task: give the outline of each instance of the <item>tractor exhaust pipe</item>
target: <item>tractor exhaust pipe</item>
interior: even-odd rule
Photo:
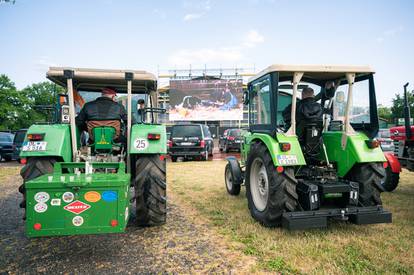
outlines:
[[[407,88],[409,84],[408,81],[404,86],[404,113],[405,129],[406,139],[409,140],[410,140],[412,136],[410,122],[411,118],[407,92]]]

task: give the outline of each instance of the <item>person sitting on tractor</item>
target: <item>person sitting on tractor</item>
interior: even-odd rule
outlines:
[[[138,117],[137,121],[140,122],[138,123],[145,122],[145,100],[143,99],[139,99],[138,102],[138,107],[137,114],[138,112]]]
[[[93,101],[86,103],[76,118],[76,124],[80,130],[89,132],[89,143],[93,143],[93,128],[103,126],[109,126],[115,128],[115,132],[114,141],[124,143],[125,137],[121,133],[121,123],[127,124],[127,113],[123,105],[120,104],[115,101],[117,94],[115,88],[107,87],[101,91],[101,97],[99,97]]]

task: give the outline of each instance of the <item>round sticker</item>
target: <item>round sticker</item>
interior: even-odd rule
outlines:
[[[84,221],[83,217],[79,216],[75,216],[72,220],[73,225],[76,226],[80,226],[82,225]]]
[[[96,202],[100,200],[101,198],[101,197],[100,193],[99,193],[95,191],[90,191],[84,194],[84,196],[85,200],[89,202]]]
[[[74,199],[74,194],[71,192],[65,192],[62,196],[62,200],[66,203],[72,202]]]
[[[136,140],[135,138],[134,144],[134,148],[140,151],[143,150],[145,150],[148,146],[148,141],[146,139],[138,138]]]
[[[48,193],[44,192],[40,192],[36,193],[34,197],[35,201],[40,203],[44,203],[48,201],[50,197]]]
[[[42,202],[40,202],[38,203],[34,206],[34,210],[38,213],[42,213],[46,211],[47,211],[48,206],[46,206],[48,205]]]

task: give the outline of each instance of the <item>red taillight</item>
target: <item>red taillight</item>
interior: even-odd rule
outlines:
[[[200,147],[205,147],[205,140],[201,140],[200,143]]]
[[[28,134],[27,137],[28,140],[31,141],[39,141],[43,140],[44,136],[44,134]]]
[[[35,223],[33,226],[34,230],[40,230],[42,226],[41,225],[40,223]]]
[[[367,140],[366,143],[368,147],[368,148],[372,149],[376,148],[380,146],[380,142],[379,141],[374,139],[375,140]]]
[[[150,133],[147,135],[148,140],[159,140],[160,138],[160,134],[156,134]]]
[[[384,162],[383,164],[383,168],[386,169],[388,166],[388,162]]]
[[[279,143],[280,148],[282,152],[286,152],[290,150],[291,148],[291,144],[289,143],[285,143],[281,142],[283,143]]]
[[[20,158],[20,163],[22,164],[26,164],[27,163],[27,159],[26,158],[22,158],[21,160]]]
[[[159,158],[162,162],[163,161],[165,160],[165,156],[164,155],[160,155]]]
[[[170,140],[167,141],[167,145],[170,149],[171,148],[173,144],[174,143]]]
[[[236,138],[232,136],[228,136],[227,139],[231,141],[234,141],[235,139]]]
[[[110,224],[112,227],[116,227],[118,225],[118,221],[116,220],[111,220]]]
[[[284,169],[283,166],[277,166],[276,169],[278,173],[283,173]]]

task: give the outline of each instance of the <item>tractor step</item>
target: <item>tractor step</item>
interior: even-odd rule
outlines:
[[[314,211],[303,211],[287,212],[282,215],[282,227],[291,230],[300,230],[314,228],[320,228],[327,227],[328,223],[328,218],[334,218],[350,222],[356,224],[392,223],[392,215],[389,211],[385,210],[380,206],[373,206],[369,207],[355,207],[347,208],[325,209]]]

